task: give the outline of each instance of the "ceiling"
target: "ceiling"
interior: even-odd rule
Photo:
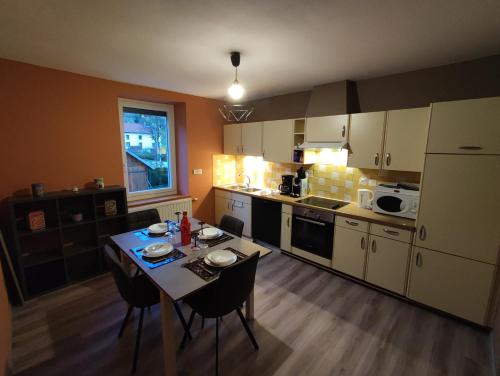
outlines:
[[[257,98],[308,89],[315,85],[347,79],[357,80],[477,58],[500,53],[500,0],[381,0],[377,1],[231,0],[83,0],[1,0],[0,5],[0,57],[78,73],[214,98],[223,98],[234,76],[229,57],[230,50],[240,50],[243,55],[238,77],[247,90],[247,98]]]

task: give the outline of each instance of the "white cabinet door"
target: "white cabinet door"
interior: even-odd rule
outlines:
[[[241,124],[224,124],[224,154],[228,154],[235,155],[240,153],[241,147],[241,136],[242,138],[241,129]]]
[[[275,121],[267,121],[263,122],[263,156],[265,160],[276,162],[292,162],[293,148],[293,138],[294,120],[279,120]]]
[[[256,156],[262,156],[262,122],[257,122],[255,123],[245,123],[241,124],[241,135],[242,143],[241,152],[243,155]]]
[[[229,214],[231,215],[232,200],[218,196],[215,196],[215,223],[216,225],[220,224],[221,219],[225,214]]]
[[[350,119],[349,142],[352,152],[349,156],[347,165],[350,167],[376,169],[380,168],[382,161],[382,147],[383,141],[385,120],[386,112],[374,112],[370,113],[366,113],[352,114]]]
[[[433,103],[431,107],[431,111],[429,131],[429,138],[427,146],[427,153],[493,154],[500,154],[500,97],[487,98],[445,102]]]
[[[306,123],[305,133],[306,141],[311,142],[343,142],[346,140],[348,127],[349,115],[336,115],[334,116],[327,116],[306,118]]]
[[[373,235],[370,235],[369,248],[366,275],[366,281],[373,284],[402,295],[404,295],[410,250],[410,244]]]
[[[495,266],[421,248],[415,247],[413,251],[411,266],[411,272],[408,293],[409,298],[471,321],[485,326],[489,300],[495,272]]]
[[[364,279],[364,275],[366,256],[366,249],[368,242],[368,234],[363,232],[348,229],[337,226],[335,227],[334,244],[332,264],[332,268],[360,279]]]
[[[382,165],[384,170],[409,171],[422,171],[424,163],[428,129],[429,115],[429,107],[425,108],[418,108],[390,111],[387,112],[385,143],[384,153]]]
[[[500,156],[427,154],[425,164],[417,223],[417,230],[415,244],[421,247],[440,251],[492,264],[496,264],[500,243],[500,201],[498,197],[500,184]]]
[[[243,233],[244,236],[251,237],[252,232],[251,231],[251,205],[234,199],[232,209],[233,210],[232,215],[237,218],[244,222]]]
[[[282,213],[281,222],[281,232],[280,247],[281,249],[286,251],[291,252],[291,232],[292,218],[291,214],[286,213]]]

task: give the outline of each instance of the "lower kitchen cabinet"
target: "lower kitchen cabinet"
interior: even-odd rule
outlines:
[[[216,225],[220,224],[221,219],[224,215],[229,214],[227,215],[232,215],[232,196],[231,192],[220,190],[215,190],[215,223]]]
[[[243,235],[251,238],[252,230],[252,219],[251,199],[249,196],[216,189],[215,192],[215,224],[218,225],[224,215],[229,215],[238,218],[244,222]]]
[[[410,249],[410,244],[373,235],[370,235],[369,250],[367,258],[366,281],[375,285],[402,295],[404,295]]]
[[[487,325],[487,317],[489,301],[496,268],[492,265],[418,247],[414,247],[412,257],[411,270],[408,293],[409,298],[466,319],[481,325]]]
[[[367,233],[336,226],[335,228],[332,267],[336,270],[360,279],[364,278],[365,265],[366,261],[366,250],[368,242],[368,235]]]
[[[292,216],[292,209],[290,205],[282,204],[281,227],[281,231],[280,248],[285,251],[291,252],[291,238]]]

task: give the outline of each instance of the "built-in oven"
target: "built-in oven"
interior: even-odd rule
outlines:
[[[332,212],[295,206],[293,209],[292,226],[292,238],[291,242],[292,248],[292,253],[320,264],[330,267],[331,263],[333,250],[334,222],[335,217]]]

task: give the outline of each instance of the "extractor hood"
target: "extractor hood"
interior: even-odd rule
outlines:
[[[297,146],[301,149],[321,149],[326,148],[330,149],[341,150],[346,142],[305,142]]]

